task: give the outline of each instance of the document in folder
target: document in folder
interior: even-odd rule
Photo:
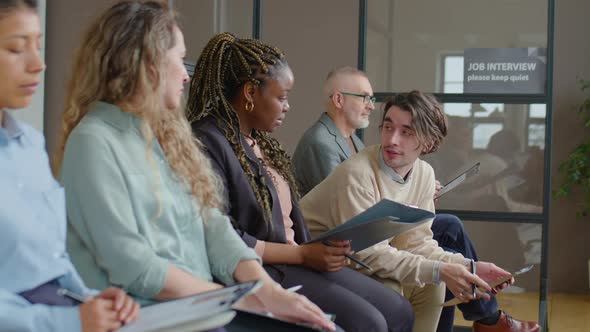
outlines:
[[[315,324],[294,321],[284,318],[278,317],[266,312],[260,312],[242,309],[237,309],[238,312],[243,314],[236,316],[236,322],[247,331],[258,331],[258,329],[254,322],[262,320],[266,321],[264,324],[268,331],[294,332],[311,331],[324,331],[324,329]],[[327,318],[333,320],[331,315],[325,314]],[[251,316],[249,320],[247,317]]]
[[[404,205],[390,200],[384,199],[368,209],[344,223],[322,234],[309,242],[340,240],[350,240],[352,250],[358,252],[387,239],[411,229],[435,217],[433,213],[428,211]]]
[[[458,186],[462,183],[468,178],[479,173],[480,165],[480,161],[466,171],[462,173],[458,176],[442,187],[436,196],[437,199],[441,197],[445,194],[447,193]]]
[[[119,329],[120,332],[148,332],[165,331],[169,332],[192,331],[199,331],[213,329],[227,324],[236,315],[231,306],[241,298],[254,292],[262,285],[262,281],[253,281],[195,295],[175,300],[160,303],[141,308],[139,318],[135,321]]]

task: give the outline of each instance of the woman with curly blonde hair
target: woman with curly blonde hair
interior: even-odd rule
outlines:
[[[250,308],[267,310],[292,319],[318,324],[331,330],[335,327],[326,319],[321,310],[303,296],[286,291],[266,274],[253,250],[249,249],[234,232],[228,218],[218,210],[222,205],[219,181],[198,142],[194,140],[181,108],[184,85],[189,80],[182,60],[186,52],[182,35],[173,12],[161,2],[124,1],[111,7],[94,22],[84,36],[75,60],[73,74],[69,86],[60,147],[55,153],[54,166],[65,186],[69,217],[68,248],[73,261],[88,284],[100,289],[113,285],[121,286],[143,302],[169,300],[222,287],[214,278],[224,284],[262,279],[265,283],[256,294],[248,298],[244,305]]]

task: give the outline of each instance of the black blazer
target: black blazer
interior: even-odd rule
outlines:
[[[225,186],[224,193],[228,209],[226,213],[230,216],[235,229],[249,247],[254,247],[257,240],[279,243],[286,243],[286,239],[281,209],[277,193],[270,176],[245,139],[240,135],[241,142],[245,150],[250,168],[254,174],[263,174],[265,182],[271,194],[272,214],[272,231],[263,218],[264,214],[256,199],[254,192],[240,163],[229,142],[214,117],[208,116],[192,124],[193,133],[201,140],[210,158],[213,167],[221,177]],[[290,215],[293,222],[293,228],[295,235],[295,242],[303,243],[311,239],[298,204],[295,200],[295,194],[291,190],[292,204],[292,211]]]

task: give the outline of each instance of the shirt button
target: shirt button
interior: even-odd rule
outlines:
[[[53,255],[54,258],[57,259],[61,258],[62,257],[62,253],[58,252],[55,252]]]
[[[23,183],[18,183],[17,186],[18,189],[23,189],[24,185]]]

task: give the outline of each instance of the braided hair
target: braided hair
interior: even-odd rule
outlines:
[[[241,87],[249,81],[262,88],[266,80],[271,79],[282,69],[288,66],[283,53],[275,47],[266,44],[258,40],[236,38],[232,33],[222,33],[213,37],[208,43],[202,52],[197,62],[194,75],[191,81],[187,110],[188,121],[192,123],[206,116],[211,116],[215,118],[237,157],[259,204],[264,213],[265,220],[270,226],[272,215],[271,196],[261,169],[254,173],[250,167],[246,156],[246,152],[241,143],[240,125],[238,115],[231,103],[239,93]],[[258,130],[253,130],[251,136],[258,144],[265,158],[261,161],[276,170],[288,183],[297,199],[299,198],[290,158],[278,141],[265,132]]]

